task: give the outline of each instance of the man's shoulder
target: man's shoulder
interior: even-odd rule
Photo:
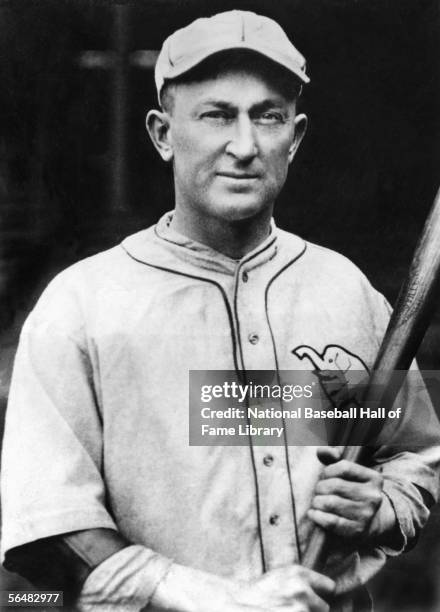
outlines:
[[[93,309],[98,303],[113,301],[115,297],[125,292],[135,285],[140,266],[128,253],[124,247],[124,241],[112,247],[77,261],[55,275],[42,292],[33,309],[33,317],[54,318],[65,316],[81,311]],[[150,228],[128,237],[139,241],[143,240],[147,241]]]
[[[120,245],[117,245],[82,259],[70,265],[56,274],[45,289],[44,294],[50,294],[64,290],[69,291],[79,290],[84,286],[95,283],[102,284],[103,280],[113,276],[117,273],[126,256]]]
[[[291,285],[296,296],[301,295],[302,300],[316,304],[324,305],[327,310],[332,310],[352,321],[357,320],[356,316],[370,322],[373,327],[378,330],[377,335],[381,337],[388,322],[391,309],[385,297],[374,288],[366,276],[355,263],[345,256],[329,248],[305,241],[301,254],[289,269],[290,273],[285,280],[287,285]],[[286,232],[282,232],[281,240],[287,251],[291,245],[295,246],[296,237]]]
[[[56,275],[49,285],[59,287],[66,285],[72,286],[97,283],[102,286],[106,282],[111,282],[112,278],[116,282],[120,279],[126,279],[128,270],[135,268],[133,258],[125,247],[126,244],[135,243],[149,243],[153,228],[152,227],[140,231],[130,235],[125,238],[119,244],[82,259],[74,263],[63,270]]]
[[[284,248],[288,251],[298,252],[298,240],[302,240],[303,246],[298,259],[302,264],[318,271],[323,274],[329,274],[336,275],[363,282],[368,282],[366,276],[356,264],[344,255],[330,248],[305,240],[300,239],[294,234],[283,230],[279,230],[279,238]]]
[[[346,256],[332,249],[307,241],[303,241],[303,248],[294,265],[289,268],[296,283],[299,275],[301,284],[308,287],[311,292],[341,300],[343,295],[345,300],[353,304],[357,303],[380,309],[382,311],[390,313],[390,307],[384,296],[376,290],[362,270]],[[297,252],[297,237],[289,232],[280,231],[280,238],[284,248],[288,252],[290,248],[293,253]]]

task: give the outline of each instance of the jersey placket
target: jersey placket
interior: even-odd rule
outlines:
[[[259,528],[263,544],[265,570],[269,570],[297,561],[296,534],[290,475],[283,432],[278,446],[263,446],[258,436],[249,436],[250,446],[254,464],[258,498],[260,523]],[[271,335],[265,312],[265,283],[262,278],[261,266],[251,267],[245,263],[238,268],[235,277],[234,309],[240,358],[242,362],[242,367],[246,372],[246,383],[253,383],[252,370],[269,370],[276,371],[276,362]],[[261,407],[272,407],[277,410],[282,408],[281,400],[275,399],[270,402],[264,401]],[[283,419],[271,419],[270,426],[283,427]],[[250,400],[250,405],[256,407],[261,400]],[[251,418],[248,424],[255,424]]]

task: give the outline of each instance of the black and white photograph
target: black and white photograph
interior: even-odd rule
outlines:
[[[440,4],[435,0],[5,0],[0,3],[0,394],[1,456],[0,609],[93,612],[436,612],[440,611]]]

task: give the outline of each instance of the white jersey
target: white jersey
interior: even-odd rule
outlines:
[[[54,279],[28,318],[23,330],[16,360],[7,413],[3,463],[3,551],[40,538],[71,531],[102,527],[118,529],[125,537],[179,563],[221,575],[250,580],[264,571],[298,561],[307,544],[311,526],[306,514],[321,467],[313,446],[188,446],[188,370],[294,370],[334,363],[335,353],[349,366],[372,366],[387,324],[390,308],[351,262],[339,255],[273,227],[266,241],[238,262],[172,232],[167,214],[156,226],[127,238],[121,245],[76,264]],[[437,497],[440,451],[438,422],[429,405],[429,421],[420,426],[413,418],[417,407],[411,385],[406,385],[401,396],[404,407],[400,433],[411,433],[413,444],[397,454],[389,445],[378,448],[375,467],[385,476],[384,490],[394,506],[405,544],[413,537],[429,516],[418,487]],[[382,566],[387,555],[399,552],[382,547],[366,548],[351,554],[338,574],[338,589],[344,592],[365,581]]]

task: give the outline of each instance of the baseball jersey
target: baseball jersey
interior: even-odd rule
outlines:
[[[17,353],[6,420],[2,482],[3,514],[3,551],[33,540],[70,531],[101,527],[118,529],[125,537],[179,563],[217,574],[247,580],[260,575],[264,571],[298,561],[306,546],[312,525],[306,515],[321,468],[313,446],[190,446],[188,442],[188,374],[190,370],[296,370],[332,362],[335,353],[371,368],[387,324],[390,311],[383,297],[373,289],[362,273],[347,258],[272,226],[269,237],[239,262],[172,231],[170,212],[153,227],[129,237],[114,248],[80,262],[61,273],[50,283],[24,325]],[[438,497],[439,425],[428,401],[422,422],[416,415],[421,403],[408,382],[401,394],[405,412],[393,444],[378,447],[374,465],[385,476],[384,490],[393,504],[402,535],[402,548],[414,537],[429,515],[418,486]],[[372,576],[396,550],[364,546],[361,550],[334,554],[339,592],[349,591]],[[395,451],[402,433],[411,441],[404,450]]]

